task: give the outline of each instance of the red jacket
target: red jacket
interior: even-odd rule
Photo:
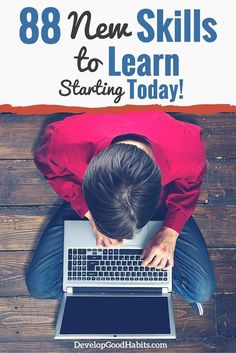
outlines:
[[[71,203],[72,207],[82,218],[88,209],[84,199],[81,185],[85,171],[91,158],[109,145],[116,136],[129,133],[141,135],[147,138],[151,144],[156,162],[161,171],[163,188],[159,206],[165,202],[168,209],[164,224],[180,233],[185,223],[193,212],[199,197],[200,187],[207,170],[206,166],[205,147],[201,135],[201,128],[195,125],[181,122],[162,112],[150,111],[152,112],[135,112],[116,115],[110,114],[93,115],[87,114],[69,117],[61,121],[48,125],[35,155],[35,163],[40,171],[60,197]]]

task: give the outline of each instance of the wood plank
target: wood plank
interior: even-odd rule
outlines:
[[[35,249],[38,242],[39,238],[46,226],[50,218],[56,211],[57,207],[46,207],[35,206],[31,207],[0,207],[0,250],[31,250]]]
[[[57,113],[59,114],[47,115],[30,115],[32,116],[25,115],[3,114],[0,115],[0,155],[2,159],[30,159],[33,157],[34,153],[36,147],[39,142],[44,130],[47,125],[56,121],[59,121],[63,119],[67,116],[74,115],[69,113]]]
[[[25,340],[31,340],[35,333],[35,331],[41,340],[53,337],[55,330],[56,319],[59,308],[59,301],[55,300],[37,300],[32,298],[15,297],[11,298],[0,298],[0,341],[17,340],[15,341]],[[204,306],[205,311],[205,315],[201,317],[195,315],[188,304],[175,296],[174,301],[175,315],[177,334],[177,338],[214,336],[215,332],[214,323],[214,300]]]
[[[236,294],[231,294],[233,295],[220,295],[216,296],[216,301],[217,323],[217,327],[218,335],[222,336],[231,337],[236,337]]]
[[[204,206],[198,205],[194,214],[194,217],[198,224],[203,234],[206,241],[208,247],[219,248],[231,247],[235,247],[235,231],[236,227],[235,206],[216,207],[208,205]]]
[[[225,158],[235,158],[236,144],[236,113],[226,113],[222,112],[217,114],[211,115],[198,115],[188,114],[172,113],[170,114],[179,120],[188,122],[199,125],[203,128],[203,132],[204,138],[206,145],[207,154],[208,158],[216,158],[220,157]]]
[[[8,296],[29,295],[25,283],[25,272],[30,260],[32,256],[32,251],[10,251],[12,252],[5,251],[1,251],[0,254],[0,296]]]
[[[236,172],[236,160],[223,160],[219,159],[216,161],[209,161],[209,169],[207,178],[207,182],[208,198],[209,204],[218,206],[223,205],[236,205],[236,184],[235,180]],[[236,154],[236,148],[234,152]]]
[[[50,218],[56,211],[57,207],[30,206],[26,207],[21,206],[19,207],[0,207],[0,250],[31,250],[35,249],[40,236],[45,228]],[[235,247],[235,232],[236,226],[235,207],[231,206],[222,208],[207,206],[198,205],[194,216],[204,235],[208,247]]]
[[[10,159],[28,159],[32,158],[33,152],[41,136],[46,125],[54,121],[60,120],[67,116],[72,115],[69,113],[67,114],[39,115],[28,116],[26,115],[2,114],[0,116],[0,154],[1,158]],[[207,147],[207,153],[209,158],[223,157],[224,158],[235,158],[236,142],[236,137],[235,133],[236,127],[236,113],[221,113],[213,115],[200,115],[184,114],[170,113],[180,120],[198,124],[204,129],[204,136]]]
[[[222,338],[223,337],[201,339],[197,341],[188,339],[189,340],[167,340],[164,342],[160,340],[124,340],[126,341],[116,340],[96,340],[98,341],[90,340],[80,340],[81,344],[81,348],[74,348],[74,340],[69,340],[55,341],[54,339],[41,341],[39,336],[34,341],[28,342],[4,342],[0,343],[0,349],[1,353],[66,353],[74,351],[81,353],[97,353],[97,351],[115,353],[125,353],[129,352],[136,353],[157,353],[158,350],[168,353],[236,353],[236,339]],[[140,344],[147,345],[155,344],[154,348],[136,348],[132,348],[131,344],[134,344],[138,341]],[[108,348],[94,348],[94,342],[107,345]],[[161,348],[160,344],[164,344],[163,348]],[[126,343],[127,347],[123,348]]]
[[[209,249],[210,256],[213,263],[217,280],[217,288],[216,293],[236,293],[236,249],[234,248],[232,249]]]
[[[0,168],[1,172],[0,177],[0,205],[33,205],[52,204],[56,204],[60,203],[58,196],[56,194],[38,171],[32,160],[0,160]]]
[[[36,166],[32,160],[0,160],[0,205],[5,206],[12,205],[16,206],[23,205],[55,205],[60,203],[60,201],[56,194],[43,177],[37,170]],[[198,203],[206,204],[208,199],[206,187],[206,181],[202,187],[202,192]]]
[[[28,295],[28,293],[24,281],[24,274],[32,255],[32,251],[1,251],[0,255],[0,296],[11,296]],[[210,249],[210,255],[215,269],[217,280],[217,293],[236,293],[236,249]]]

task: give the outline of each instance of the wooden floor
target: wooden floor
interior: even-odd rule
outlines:
[[[29,297],[24,281],[24,274],[41,233],[60,201],[38,173],[32,160],[33,152],[46,125],[54,120],[62,119],[66,116],[61,114],[50,116],[18,116],[10,114],[0,114],[0,353],[65,353],[74,351],[98,353],[100,349],[73,349],[73,342],[57,341],[53,339],[58,302],[54,300],[37,300]],[[236,114],[223,113],[211,116],[186,116],[178,114],[172,114],[178,119],[186,120],[201,125],[204,129],[209,165],[209,171],[195,215],[197,221],[204,233],[217,276],[217,291],[213,299],[204,306],[205,313],[204,317],[194,316],[187,304],[180,298],[174,297],[175,313],[178,339],[167,342],[168,348],[164,349],[109,349],[102,352],[146,352],[153,353],[158,351],[191,353],[204,352],[232,353],[236,351],[236,233]]]

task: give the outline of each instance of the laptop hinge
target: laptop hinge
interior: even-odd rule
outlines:
[[[142,288],[138,287],[111,287],[75,287],[74,286],[73,291],[74,294],[79,293],[84,293],[82,294],[89,293],[95,293],[99,294],[107,293],[111,294],[124,293],[141,293],[139,294],[146,293],[168,293],[168,289],[167,288],[145,287]],[[163,292],[163,289],[165,289],[165,292]]]
[[[67,287],[66,289],[66,293],[69,294],[73,294],[73,288],[71,287]]]

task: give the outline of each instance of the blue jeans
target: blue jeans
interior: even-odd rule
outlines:
[[[187,302],[204,302],[209,300],[214,293],[216,285],[215,276],[204,239],[192,216],[186,223],[182,232],[179,236],[177,240],[175,252],[173,274],[173,291],[184,298]],[[44,299],[55,298],[61,298],[63,293],[62,287],[63,271],[63,251],[64,219],[80,219],[71,207],[69,203],[64,202],[52,218],[47,227],[42,235],[35,252],[30,265],[26,274],[26,284],[30,295],[36,298]],[[163,219],[165,213],[165,209],[161,209],[163,210],[155,216],[155,219]]]

